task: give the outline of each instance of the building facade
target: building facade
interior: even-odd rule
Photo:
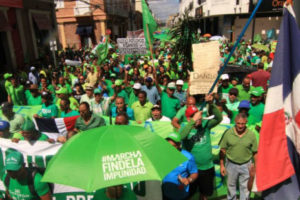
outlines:
[[[48,59],[51,63],[51,54],[49,44],[50,40],[55,40],[56,36],[55,4],[53,0],[1,0],[0,3],[0,65],[2,72],[7,72],[5,71],[13,72],[19,69],[24,69],[25,65],[34,63],[41,59]]]
[[[62,48],[73,47],[79,49],[88,46],[90,47],[99,43],[102,37],[109,34],[111,39],[115,40],[118,37],[126,37],[127,31],[136,29],[135,10],[135,1],[129,0],[71,0],[73,1],[56,0],[56,13],[60,43]]]
[[[200,28],[202,33],[210,33],[213,35],[223,35],[232,40],[237,39],[250,15],[258,1],[259,0],[182,0],[180,4],[180,13],[183,13],[186,9],[190,10],[190,15],[200,20],[201,27]],[[269,0],[263,2],[255,18],[245,34],[243,38],[247,40],[252,39],[253,35],[260,34],[265,38],[268,31],[273,30],[277,34],[279,33],[282,11],[284,0]]]

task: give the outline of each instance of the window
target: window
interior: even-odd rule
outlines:
[[[236,1],[236,5],[239,5],[239,2],[241,1],[237,0]]]
[[[64,8],[64,0],[55,0],[56,8],[56,9],[63,8]]]

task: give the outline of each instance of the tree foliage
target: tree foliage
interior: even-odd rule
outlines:
[[[170,32],[172,36],[172,40],[176,41],[172,49],[172,51],[173,55],[182,56],[184,65],[188,67],[189,70],[193,69],[192,68],[192,44],[194,43],[200,24],[198,20],[193,17],[189,16],[189,10],[185,10],[184,14],[183,15],[179,17],[178,21],[172,28]]]

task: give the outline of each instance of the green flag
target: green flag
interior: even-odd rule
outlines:
[[[155,20],[152,15],[152,14],[149,9],[145,1],[146,0],[142,0],[142,8],[143,22],[143,26],[144,34],[146,42],[146,47],[149,48],[149,44],[148,37],[150,38],[150,42],[152,46],[153,43],[153,32],[155,32],[157,28],[157,25]],[[148,27],[148,31],[147,32],[147,25]],[[148,36],[148,32],[149,31],[149,36]]]
[[[98,57],[98,61],[97,63],[98,65],[103,64],[103,63],[106,59],[108,54],[108,42],[106,38],[105,43],[102,43],[97,46],[96,51]]]

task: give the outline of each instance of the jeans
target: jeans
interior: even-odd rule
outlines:
[[[235,200],[237,199],[236,194],[237,181],[239,181],[239,186],[240,196],[239,200],[245,200],[249,199],[249,192],[247,186],[250,175],[249,174],[249,169],[251,164],[251,160],[244,164],[240,165],[230,162],[227,158],[225,166],[227,174],[227,199],[230,200]]]

